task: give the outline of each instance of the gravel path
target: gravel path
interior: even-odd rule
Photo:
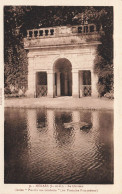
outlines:
[[[95,98],[87,97],[81,98],[65,97],[51,98],[45,97],[41,97],[43,98],[17,98],[5,99],[4,104],[5,107],[22,108],[37,108],[41,107],[48,108],[52,108],[69,109],[92,109],[94,110],[99,109],[103,109],[112,110],[114,107],[114,100],[110,100],[105,98]]]

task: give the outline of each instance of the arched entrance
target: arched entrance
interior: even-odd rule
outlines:
[[[72,66],[69,60],[65,58],[61,58],[57,60],[54,64],[55,80],[55,96],[72,96],[72,76],[71,69],[72,71]]]

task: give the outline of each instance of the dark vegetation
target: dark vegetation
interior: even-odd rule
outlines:
[[[113,95],[113,7],[78,7],[72,6],[74,7],[68,6],[36,6],[5,6],[4,9],[4,61],[5,65],[4,69],[5,75],[4,73],[4,78],[5,94],[10,94],[10,93],[14,94],[23,93],[27,90],[27,77],[28,69],[27,54],[24,48],[23,43],[23,39],[26,35],[26,30],[35,28],[55,26],[64,25],[69,25],[67,24],[74,25],[81,24],[82,18],[87,19],[89,23],[95,23],[98,28],[102,25],[104,33],[101,38],[102,44],[98,46],[97,53],[94,63],[94,72],[99,76],[98,83],[98,87],[99,95],[102,96],[106,94],[106,96]]]

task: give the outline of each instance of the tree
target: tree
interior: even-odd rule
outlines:
[[[14,6],[7,6],[5,7],[4,8],[4,64],[5,62],[4,71],[4,77],[5,93],[10,93],[10,87],[11,85],[16,89],[14,90],[19,91],[19,89],[23,89],[23,91],[25,91],[27,87],[27,68],[28,70],[27,63],[27,57],[25,49],[24,51],[23,38],[23,33],[18,33],[17,30],[20,29],[23,24],[24,20],[24,16],[28,10],[28,7]]]
[[[96,57],[94,63],[95,61],[94,70],[96,74],[97,74],[99,79],[98,82],[98,89],[100,96],[103,96],[105,93],[113,91],[113,77],[114,79],[113,72],[113,11],[112,7],[107,7],[105,16],[104,18],[104,14],[100,19],[101,23],[103,27],[104,34],[101,37],[101,42],[102,44],[98,46],[97,53]]]

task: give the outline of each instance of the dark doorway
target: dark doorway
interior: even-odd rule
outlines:
[[[61,96],[65,96],[66,95],[65,92],[65,77],[63,71],[60,75],[60,79],[61,89]]]
[[[37,72],[36,75],[36,97],[48,96],[47,95],[47,73],[45,72]]]
[[[89,70],[84,70],[79,72],[79,77],[80,91],[80,97],[91,96],[91,71]]]
[[[64,58],[60,58],[62,59],[58,59],[55,64],[54,68],[55,74],[55,96],[72,96],[72,80],[71,65],[70,61]]]

